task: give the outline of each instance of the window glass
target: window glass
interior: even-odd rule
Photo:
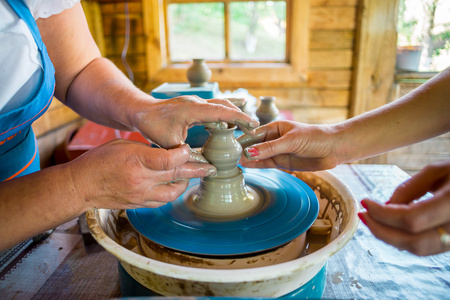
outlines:
[[[168,43],[170,60],[176,62],[189,61],[194,58],[202,58],[212,61],[269,61],[286,62],[286,1],[230,1],[226,4],[220,1],[193,3],[169,3],[167,24],[169,33]],[[229,13],[224,12],[226,8]]]
[[[230,5],[230,60],[267,60],[284,61],[286,52],[286,1],[245,1],[243,2],[231,2]]]
[[[173,3],[168,6],[169,47],[171,62],[184,61],[188,61],[194,58],[203,58],[209,60],[223,60],[225,56],[224,13],[224,3],[201,3],[183,4]]]

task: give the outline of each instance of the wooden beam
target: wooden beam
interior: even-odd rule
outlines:
[[[142,0],[142,10],[144,31],[147,35],[146,44],[146,57],[147,77],[149,81],[153,81],[155,76],[162,68],[166,66],[167,60],[167,56],[165,34],[165,22],[163,16],[165,17],[163,1],[157,0]]]
[[[307,80],[307,75],[309,52],[309,25],[310,5],[309,0],[304,0],[302,1],[294,1],[290,2],[291,8],[290,12],[291,16],[290,23],[291,21],[290,35],[289,39],[290,43],[288,46],[290,63],[293,68],[301,79]]]
[[[396,29],[396,25],[398,5],[398,0],[361,0],[358,7],[357,22],[358,23],[356,36],[354,60],[354,68],[352,84],[352,92],[350,102],[349,118],[351,117],[373,109],[387,103],[393,82],[395,70],[396,50],[396,42],[397,36]]]

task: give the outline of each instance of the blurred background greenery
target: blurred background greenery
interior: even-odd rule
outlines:
[[[419,71],[441,71],[450,65],[450,0],[399,0],[398,22],[397,23],[398,39],[397,43],[399,47],[410,46],[416,46],[420,47],[421,51]]]
[[[286,55],[286,1],[245,1],[243,2],[231,2],[229,9],[229,51],[228,56],[225,50],[225,7],[223,3],[200,3],[180,4],[174,3],[169,5],[169,41],[170,57],[172,62],[178,62],[189,61],[193,58],[204,58],[211,61],[218,61],[227,59],[233,61],[253,61],[257,60],[268,61],[285,61]]]

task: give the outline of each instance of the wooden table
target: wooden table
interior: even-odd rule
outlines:
[[[31,242],[27,244],[6,263],[0,266],[0,299],[109,299],[121,296],[117,260],[96,243],[85,243],[76,219],[59,227],[47,238],[37,243]],[[450,291],[450,252],[430,257],[418,257],[390,246],[376,239],[364,225],[360,223],[357,232],[348,244],[328,260],[327,283],[323,299],[348,299],[352,298],[365,299],[448,299]],[[396,166],[388,165],[342,165],[332,171],[349,186],[359,200],[368,197],[383,202],[387,200],[397,185],[410,177]]]

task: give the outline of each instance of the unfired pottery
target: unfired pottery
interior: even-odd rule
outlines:
[[[276,119],[279,114],[279,111],[275,104],[275,102],[276,98],[272,96],[263,96],[261,97],[260,98],[261,103],[260,105],[256,111],[256,115],[259,119],[260,125],[264,125],[271,122]]]
[[[216,176],[204,177],[201,181],[200,186],[196,194],[185,202],[187,207],[193,211],[196,215],[211,219],[225,219],[229,220],[243,217],[248,214],[254,211],[258,208],[259,198],[256,192],[251,192],[245,184],[244,177],[241,170],[237,165],[242,153],[242,147],[234,136],[234,132],[237,127],[233,125],[229,128],[223,128],[223,122],[219,122],[217,126],[213,127],[211,123],[206,129],[210,135],[202,150],[202,156],[218,169]]]
[[[187,76],[188,80],[190,83],[191,87],[202,87],[206,85],[210,79],[212,75],[211,71],[207,65],[204,59],[193,59],[193,64],[188,68],[187,72]]]

